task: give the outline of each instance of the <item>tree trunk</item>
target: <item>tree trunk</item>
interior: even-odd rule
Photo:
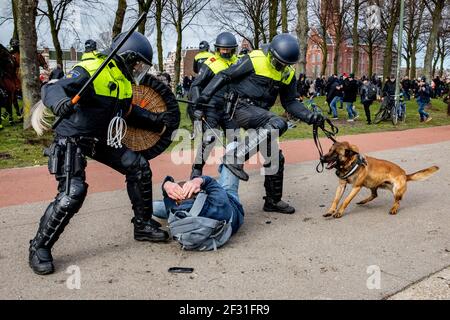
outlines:
[[[434,78],[436,71],[437,64],[440,58],[441,52],[439,48],[436,55],[436,57],[434,59],[433,63],[431,76],[430,79],[433,78]]]
[[[112,38],[113,38],[122,32],[122,29],[125,15],[127,7],[127,3],[126,0],[118,0],[118,7],[116,11],[116,14],[114,23],[112,31]]]
[[[326,75],[327,64],[328,54],[328,48],[325,42],[324,46],[321,47],[322,51],[323,61],[322,59],[321,70],[321,75]]]
[[[353,61],[352,72],[356,75],[354,76],[359,76],[359,39],[358,26],[359,14],[360,4],[359,0],[355,0],[354,3],[354,11],[355,9],[353,28],[352,33],[353,33],[352,37],[353,45]]]
[[[63,63],[63,55],[60,43],[58,36],[58,32],[54,15],[54,11],[52,1],[50,0],[46,0],[47,5],[48,9],[48,16],[50,25],[50,29],[54,46],[55,48],[57,64],[61,65],[62,67]]]
[[[281,11],[282,29],[282,33],[288,33],[288,17],[287,4],[287,0],[281,0]]]
[[[270,0],[269,3],[269,41],[272,41],[273,37],[277,34],[277,30],[278,6],[278,0]]]
[[[300,49],[299,68],[299,73],[306,73],[306,58],[308,43],[308,32],[309,30],[308,23],[307,0],[297,0],[297,25],[296,30],[297,36],[299,43]]]
[[[162,22],[163,0],[156,0],[156,5],[155,16],[157,33],[156,34],[157,47],[158,59],[158,64],[159,70],[160,72],[164,71],[163,59],[163,55],[162,34]]]
[[[434,11],[431,12],[432,16],[432,27],[428,39],[426,53],[424,59],[424,74],[427,78],[431,78],[433,59],[435,52],[439,29],[441,24],[442,17],[442,13],[444,6],[446,0],[438,0],[434,1],[435,5]]]
[[[342,42],[342,35],[340,35],[336,34],[336,36],[335,40],[336,40],[334,48],[333,67],[333,72],[334,74],[338,74],[339,56],[340,58],[340,50]]]
[[[441,54],[440,66],[439,73],[439,77],[441,78],[443,77],[444,69],[444,65],[445,55],[443,54]]]
[[[177,38],[176,47],[175,68],[174,89],[176,86],[180,81],[181,66],[182,36],[182,26],[181,21],[178,21],[177,25],[176,26]]]
[[[417,45],[417,41],[415,42],[413,42],[412,47],[410,60],[411,60],[410,78],[411,79],[415,79],[416,77],[416,57]]]
[[[153,0],[138,0],[139,12],[139,16],[143,13],[148,13]],[[145,35],[145,31],[146,27],[147,18],[146,16],[138,27],[138,32],[139,32]]]
[[[386,37],[387,35],[386,45],[384,53],[383,66],[383,80],[390,76],[392,68],[392,60],[393,40],[394,32],[396,24],[397,23],[392,23],[388,30]]]
[[[373,43],[371,42],[369,42],[368,47],[368,77],[371,78],[373,74]]]
[[[18,33],[18,28],[17,24],[18,20],[17,11],[17,1],[11,0],[12,4],[12,9],[14,25],[14,29],[12,38],[18,40],[19,40]]]
[[[408,75],[409,77],[410,71],[410,56],[409,53],[406,57],[405,55],[406,67],[405,75]]]
[[[17,0],[17,6],[18,20],[17,27],[18,35],[21,40],[20,43],[20,61],[21,79],[23,99],[24,120],[24,129],[29,126],[29,119],[31,107],[40,100],[39,68],[37,58],[37,36],[35,24],[37,10],[38,0]]]

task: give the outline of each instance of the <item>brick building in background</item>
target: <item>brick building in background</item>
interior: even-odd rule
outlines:
[[[321,73],[323,54],[317,42],[321,41],[317,30],[319,29],[313,27],[311,29],[308,41],[308,47],[306,61],[306,73],[307,77],[312,78],[320,77]],[[341,43],[339,50],[338,71],[339,74],[345,73],[352,73],[353,57],[353,49],[354,49],[351,37]],[[359,48],[359,70],[355,77],[361,77],[364,75],[369,76],[369,56],[367,52],[367,45],[360,43]],[[382,75],[383,71],[383,55],[385,47],[381,45],[374,46],[372,59],[373,59],[372,73],[379,75]],[[336,47],[333,37],[328,32],[327,43],[327,64],[325,76],[330,76],[333,72],[333,64]],[[397,65],[395,53],[393,59],[393,66]]]
[[[352,34],[348,31],[344,31],[343,40],[339,48],[336,48],[336,39],[333,26],[339,25],[339,9],[342,4],[339,0],[328,0],[321,1],[320,8],[321,21],[327,24],[326,36],[327,54],[326,69],[323,75],[328,76],[333,73],[333,68],[334,58],[337,51],[339,52],[338,65],[338,74],[347,73],[352,73],[353,57],[354,45],[353,47]],[[314,78],[322,76],[321,71],[322,66],[323,54],[319,44],[322,43],[321,35],[323,30],[322,27],[312,26],[309,33],[308,46],[306,61],[306,75],[310,78]],[[383,71],[383,55],[385,48],[384,41],[379,36],[373,45],[372,62],[372,74],[382,75]],[[364,36],[359,36],[359,62],[358,71],[355,77],[372,76],[369,72],[369,62],[368,47],[364,40]],[[394,52],[392,65],[395,66],[397,62],[396,54]]]

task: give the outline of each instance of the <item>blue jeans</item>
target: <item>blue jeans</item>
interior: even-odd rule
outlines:
[[[353,102],[346,102],[346,107],[348,114],[349,119],[352,119],[357,116],[357,114],[355,110],[353,108]]]
[[[419,106],[418,110],[420,117],[421,120],[424,120],[429,117],[429,114],[423,110],[425,109],[425,108],[428,103],[428,102],[417,101],[417,102]]]
[[[337,97],[334,97],[330,104],[330,107],[332,111],[333,117],[337,118],[338,116],[337,111],[337,107],[336,105],[339,100],[340,102],[340,97],[336,96]]]
[[[240,180],[236,176],[232,174],[230,170],[221,164],[218,169],[220,176],[218,182],[229,195],[239,202],[239,197],[238,192],[239,184]],[[168,214],[163,200],[153,201],[153,216],[163,219],[168,219]]]

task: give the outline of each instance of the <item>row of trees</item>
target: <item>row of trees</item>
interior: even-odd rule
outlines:
[[[327,70],[328,43],[331,37],[335,47],[351,39],[353,46],[353,72],[358,73],[359,59],[359,52],[364,49],[369,55],[369,74],[372,74],[374,53],[383,47],[384,63],[383,75],[387,77],[393,70],[393,56],[396,52],[396,36],[398,29],[400,10],[400,0],[223,0],[116,0],[10,0],[10,9],[0,20],[0,24],[13,19],[14,27],[13,37],[20,39],[23,62],[24,85],[32,87],[37,70],[34,66],[34,56],[26,53],[36,51],[37,36],[35,26],[46,22],[50,31],[58,63],[62,64],[61,38],[69,32],[76,33],[72,17],[74,7],[82,11],[84,16],[90,16],[94,24],[96,16],[107,11],[104,6],[113,4],[113,15],[111,22],[96,40],[108,45],[113,37],[125,28],[125,16],[134,17],[146,12],[147,19],[139,27],[138,31],[144,33],[156,33],[156,44],[159,69],[163,69],[163,33],[168,28],[176,32],[175,77],[174,82],[178,82],[182,57],[182,42],[186,29],[194,25],[198,26],[197,18],[203,13],[204,21],[208,21],[218,30],[228,30],[245,39],[255,48],[270,41],[279,32],[296,32],[302,52],[298,73],[306,70],[306,54],[311,28],[315,31],[317,36],[312,38],[322,51],[322,74],[339,73],[339,50],[335,50],[333,62],[333,70]],[[404,36],[402,57],[406,62],[407,72],[415,77],[418,53],[424,51],[424,74],[430,77],[438,70],[443,70],[445,60],[450,54],[450,0],[405,0]],[[373,26],[367,14],[368,9],[375,4],[380,10],[380,20],[377,26]]]

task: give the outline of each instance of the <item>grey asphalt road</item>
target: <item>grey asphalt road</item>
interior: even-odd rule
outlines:
[[[28,240],[33,237],[45,203],[0,208],[0,299],[32,299],[39,298],[62,299],[302,299],[377,299],[388,298],[428,276],[450,266],[450,161],[450,142],[377,152],[370,155],[394,161],[411,172],[433,165],[439,165],[441,170],[427,181],[410,183],[398,215],[389,217],[388,211],[392,203],[392,195],[382,190],[379,198],[364,206],[358,206],[353,202],[342,219],[326,219],[322,217],[334,195],[337,180],[333,172],[317,174],[314,169],[316,163],[310,162],[287,166],[285,174],[285,199],[298,209],[294,216],[262,212],[263,178],[256,171],[248,183],[242,183],[240,193],[246,211],[245,224],[225,247],[215,252],[183,252],[177,243],[153,244],[133,241],[130,205],[125,190],[90,195],[79,213],[75,216],[54,248],[53,253],[57,270],[55,274],[48,276],[38,276],[33,274],[27,263]],[[169,274],[167,269],[174,266],[194,267],[193,274]],[[73,269],[74,265],[80,273],[80,289],[73,289]],[[161,197],[160,187],[155,185],[154,198]],[[355,200],[368,196],[368,190],[364,190]],[[438,292],[435,298],[446,297]],[[415,298],[411,295],[404,298]]]

